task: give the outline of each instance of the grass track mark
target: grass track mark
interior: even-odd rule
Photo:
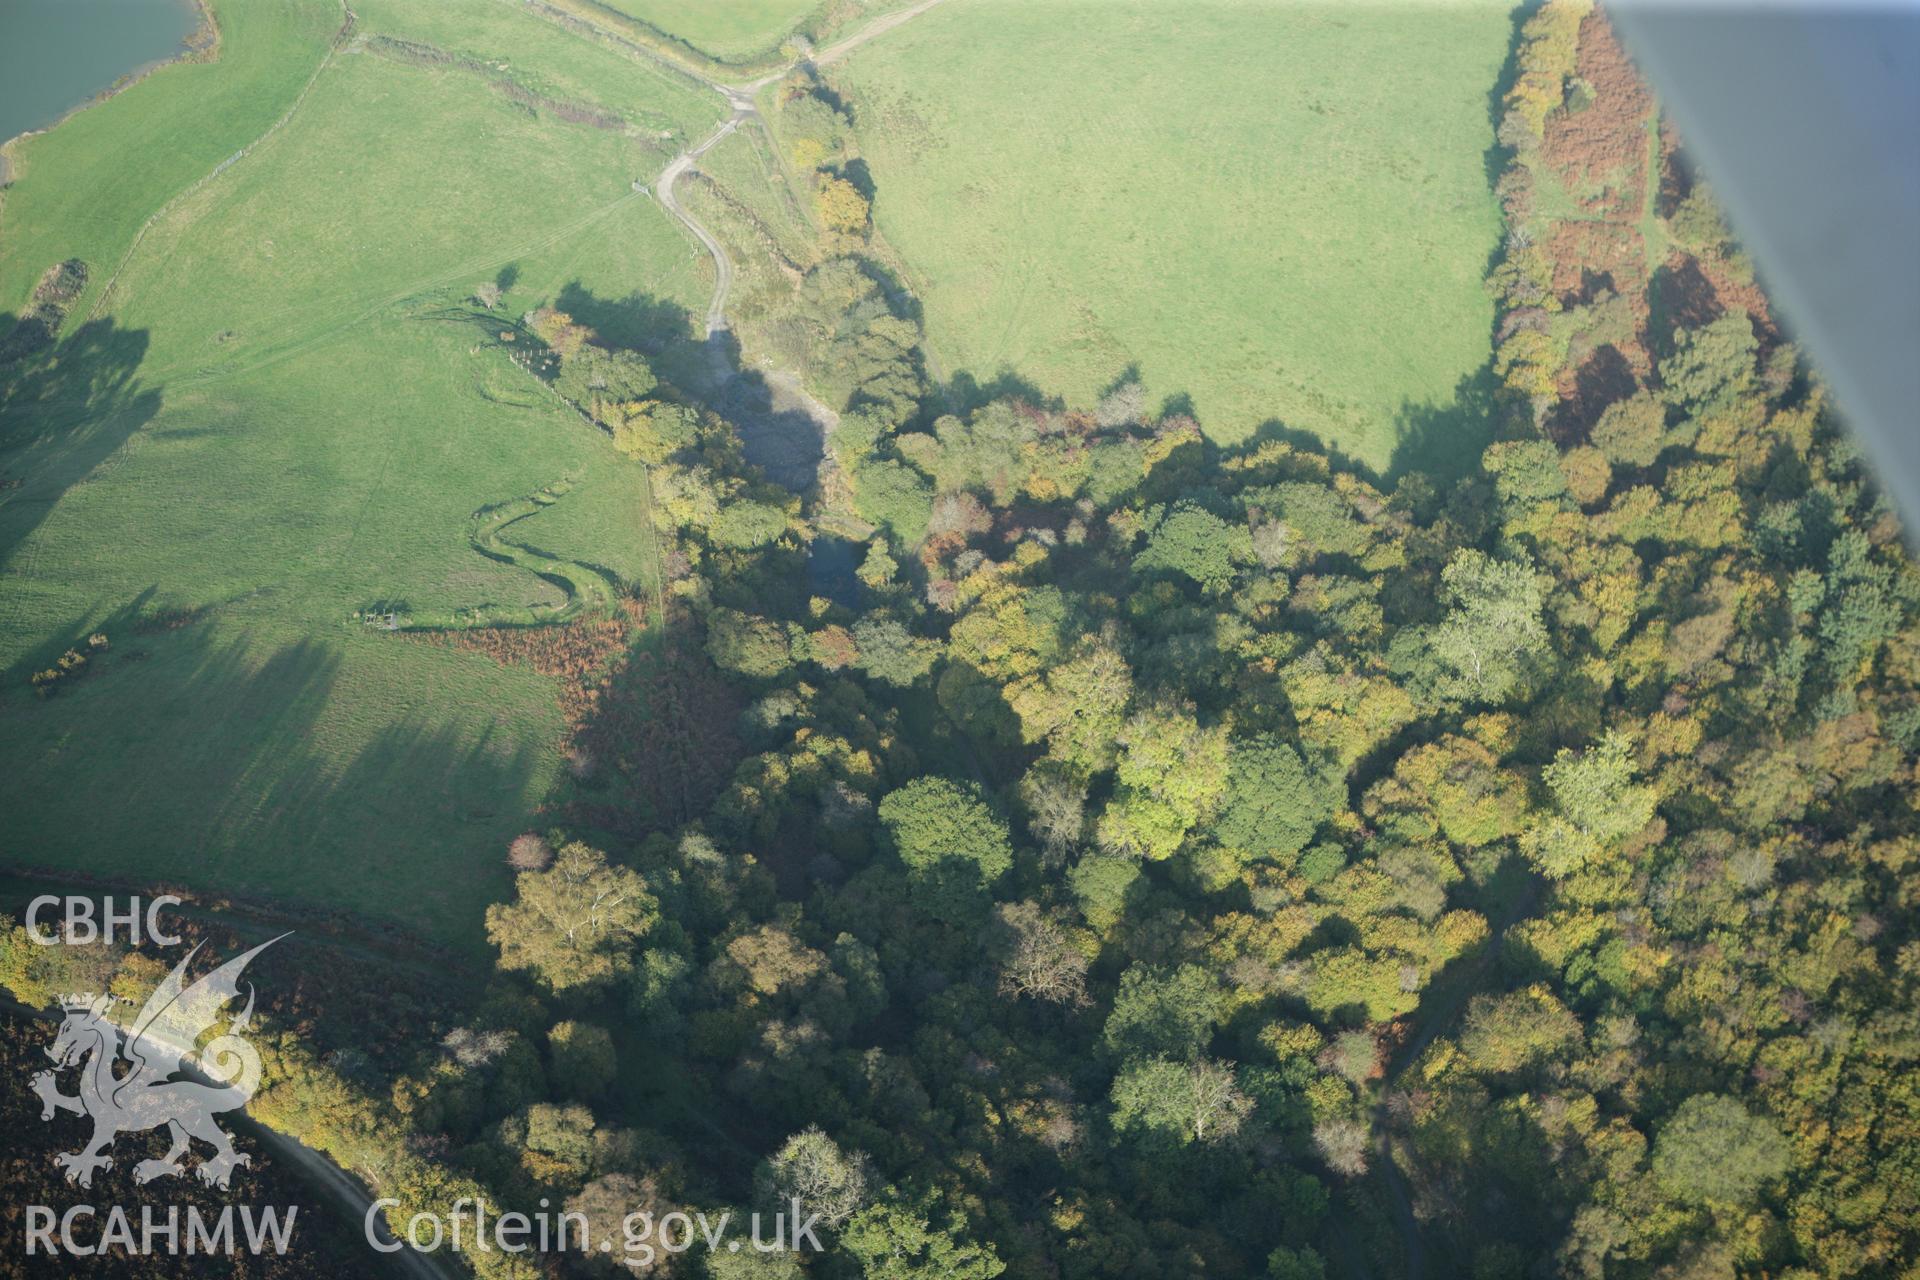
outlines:
[[[554,556],[522,543],[509,541],[501,535],[511,526],[539,514],[562,499],[573,485],[564,479],[524,497],[481,508],[469,519],[468,538],[475,552],[491,560],[525,570],[561,588],[568,598],[559,606],[531,605],[521,607],[476,605],[445,614],[411,615],[398,628],[411,631],[459,629],[482,626],[542,626],[567,622],[586,613],[612,613],[619,592],[603,573],[582,564]]]

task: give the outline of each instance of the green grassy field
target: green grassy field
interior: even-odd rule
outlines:
[[[54,131],[21,140],[9,148],[16,183],[0,195],[0,315],[20,310],[45,268],[71,255],[88,261],[94,278],[78,309],[84,310],[149,214],[265,130],[288,109],[321,60],[344,15],[336,0],[279,0],[267,4],[217,0],[214,7],[224,37],[216,62],[171,65],[126,92],[69,117]]]
[[[849,90],[877,193],[874,216],[921,299],[938,372],[987,380],[1006,370],[1082,405],[1135,365],[1155,401],[1185,395],[1210,435],[1236,441],[1270,420],[1311,432],[1384,470],[1409,421],[1445,415],[1459,384],[1488,361],[1493,306],[1480,285],[1499,225],[1482,154],[1492,143],[1487,99],[1506,54],[1510,17],[1501,5],[1363,6],[1149,0],[951,0],[855,54],[832,75]]]
[[[398,38],[423,43],[443,52],[498,64],[500,73],[554,100],[591,102],[606,107],[649,133],[666,133],[660,148],[667,157],[711,128],[715,112],[712,91],[680,71],[656,59],[628,55],[570,33],[556,22],[540,20],[520,6],[462,0],[369,0],[355,6],[364,27]]]
[[[568,123],[473,68],[382,56],[357,46],[335,55],[287,123],[240,162],[172,206],[145,237],[92,325],[70,324],[54,359],[0,372],[0,812],[9,815],[0,860],[133,878],[164,877],[212,890],[341,908],[472,946],[483,906],[508,892],[502,850],[555,780],[562,727],[553,684],[527,670],[348,623],[353,611],[384,601],[427,613],[558,605],[564,594],[534,572],[475,552],[473,514],[566,481],[564,497],[496,534],[630,587],[645,582],[652,562],[639,470],[501,354],[456,305],[482,280],[507,282],[504,317],[552,299],[632,340],[687,332],[686,308],[702,308],[711,273],[673,223],[628,184],[663,163],[647,120],[710,129],[722,103],[636,68],[611,128]],[[542,95],[569,100],[618,91],[626,63],[590,45],[576,64],[539,19],[501,8],[517,25],[477,28]],[[42,173],[71,173],[61,128],[45,138],[6,207],[24,233],[5,247],[8,280],[38,274],[20,260],[101,253],[93,231],[33,221],[58,203],[33,194]],[[96,630],[111,646],[53,698],[35,699],[26,676]],[[110,105],[196,115],[167,79],[205,67],[159,72]],[[76,132],[91,165],[114,166],[120,138]],[[236,24],[222,56],[264,58]],[[181,170],[149,184],[160,201],[195,178]],[[434,9],[410,10],[400,35],[419,40]]]

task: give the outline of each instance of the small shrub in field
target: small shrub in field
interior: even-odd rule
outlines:
[[[547,840],[537,834],[529,832],[517,837],[510,843],[507,862],[515,871],[541,871],[546,869],[553,861],[553,851]]]
[[[569,746],[565,751],[564,755],[569,773],[575,780],[585,781],[593,776],[596,764],[594,756],[588,748],[577,744]]]

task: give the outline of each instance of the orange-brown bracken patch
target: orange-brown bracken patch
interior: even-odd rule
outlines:
[[[1609,221],[1571,220],[1556,224],[1546,249],[1554,270],[1552,287],[1564,307],[1591,303],[1602,289],[1628,298],[1643,293],[1647,280],[1642,236],[1634,225]]]
[[[1592,101],[1583,110],[1557,113],[1548,121],[1543,140],[1543,155],[1571,192],[1602,188],[1601,193],[1584,201],[1589,212],[1628,223],[1639,217],[1643,206],[1649,141],[1646,131],[1654,110],[1654,101],[1600,10],[1596,9],[1582,22],[1575,75],[1592,91]]]
[[[483,653],[501,665],[522,664],[559,682],[559,699],[571,736],[590,720],[624,653],[645,621],[645,605],[637,599],[623,598],[614,617],[582,619],[560,625],[520,627],[487,627],[448,632],[419,633],[421,638],[463,651]]]

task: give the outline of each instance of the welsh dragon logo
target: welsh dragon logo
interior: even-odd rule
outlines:
[[[38,1072],[30,1083],[43,1102],[43,1122],[62,1110],[88,1116],[95,1124],[91,1138],[81,1150],[54,1156],[69,1182],[88,1187],[95,1171],[112,1166],[110,1152],[117,1135],[167,1127],[172,1145],[163,1158],[143,1160],[133,1170],[139,1184],[179,1174],[192,1138],[214,1147],[217,1154],[197,1166],[196,1175],[205,1183],[226,1189],[233,1169],[251,1162],[236,1151],[213,1117],[243,1107],[259,1086],[262,1068],[257,1050],[242,1037],[255,1008],[252,984],[247,984],[246,1004],[223,1032],[198,1049],[199,1038],[215,1028],[226,1005],[239,998],[239,978],[246,965],[278,937],[235,958],[188,985],[184,973],[203,944],[196,945],[158,986],[125,1030],[106,1015],[117,999],[105,994],[62,997],[63,1019],[47,1054],[63,1070],[82,1063],[77,1096],[60,1094],[53,1071]],[[183,1073],[202,1078],[174,1079]]]

